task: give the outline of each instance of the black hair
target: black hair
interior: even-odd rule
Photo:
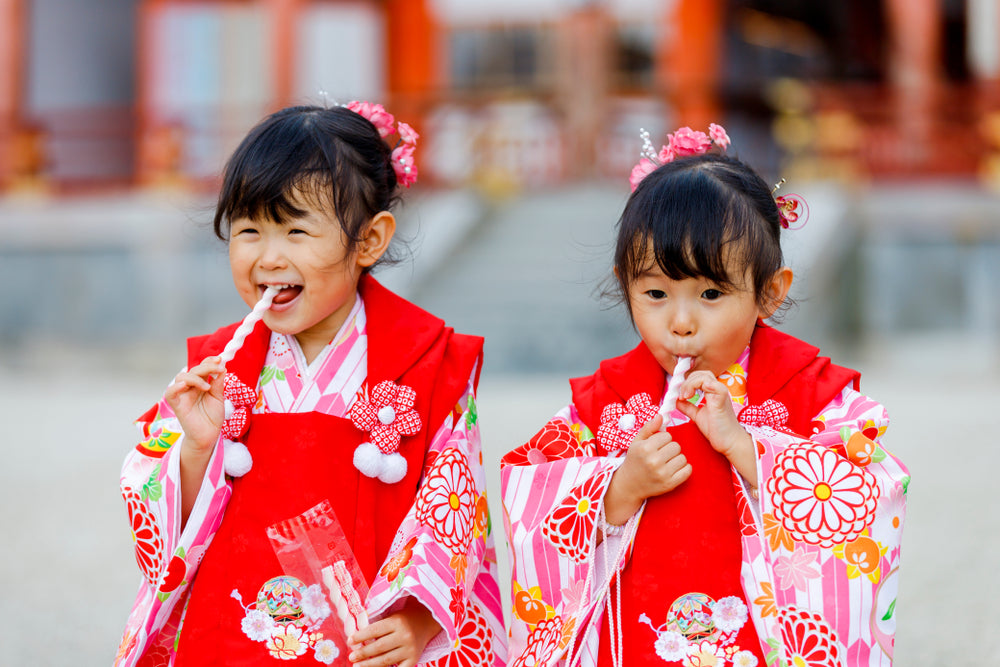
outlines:
[[[234,219],[245,218],[285,223],[307,214],[295,203],[303,198],[319,207],[330,205],[348,240],[348,250],[353,251],[361,241],[366,224],[378,212],[391,210],[399,201],[396,175],[391,163],[391,150],[370,120],[344,107],[295,106],[283,109],[266,117],[247,134],[226,164],[213,224],[215,235],[228,241],[228,228]]]
[[[702,277],[728,288],[743,280],[743,276],[730,276],[726,268],[727,252],[737,252],[736,257],[749,268],[757,303],[763,306],[768,304],[766,285],[783,263],[780,241],[780,219],[776,203],[767,184],[752,168],[735,158],[716,154],[680,158],[660,166],[641,181],[628,200],[617,226],[617,240],[614,258],[619,295],[632,315],[628,297],[630,286],[639,275],[652,267],[651,260],[672,280]]]

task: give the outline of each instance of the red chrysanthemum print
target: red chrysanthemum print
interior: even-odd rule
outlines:
[[[528,637],[526,649],[511,666],[514,667],[531,667],[546,664],[559,648],[562,637],[563,622],[559,615],[538,624]]]
[[[493,654],[493,633],[487,622],[486,617],[476,603],[471,603],[467,606],[464,618],[458,630],[458,640],[452,651],[438,659],[427,663],[430,667],[488,667],[491,663],[491,658]]]
[[[834,631],[819,614],[792,606],[781,608],[778,612],[779,623],[785,651],[784,657],[788,664],[800,667],[837,667],[841,665],[841,646]]]
[[[142,500],[141,496],[132,488],[126,487],[123,492],[132,532],[135,549],[136,560],[140,570],[147,582],[153,586],[157,585],[163,565],[163,541],[154,517]]]
[[[389,582],[393,582],[404,568],[409,564],[413,554],[413,549],[418,541],[418,537],[412,537],[401,549],[388,560],[379,572],[380,576],[385,576]]]
[[[811,442],[784,450],[776,458],[772,475],[767,481],[766,488],[774,508],[774,516],[795,540],[826,547],[855,539],[872,523],[879,494],[879,488],[874,477],[866,470],[837,455],[834,451]]]
[[[158,590],[161,594],[176,590],[184,581],[187,570],[187,564],[183,557],[179,555],[174,555],[170,561],[162,576]]]
[[[577,436],[566,421],[561,419],[554,419],[545,424],[542,429],[525,444],[507,453],[501,460],[501,466],[512,465],[535,465],[578,455],[580,448]]]
[[[741,534],[745,536],[752,536],[757,534],[757,526],[751,509],[738,476],[734,474],[733,476],[734,490],[737,503],[737,509],[740,519],[740,524]]]
[[[605,472],[589,478],[573,489],[549,514],[543,522],[542,531],[546,538],[555,545],[559,552],[579,562],[584,562],[588,555],[591,536],[593,535],[605,484],[611,473]]]
[[[601,422],[597,435],[597,440],[606,451],[611,452],[627,450],[638,431],[651,419],[658,413],[658,407],[651,404],[650,396],[643,392],[633,396],[623,405],[619,403],[611,403],[604,407],[601,416]]]
[[[454,553],[463,553],[469,545],[477,495],[471,470],[463,453],[458,448],[452,447],[443,451],[437,458],[416,501],[416,512],[418,520],[432,529],[436,540],[448,547]]]

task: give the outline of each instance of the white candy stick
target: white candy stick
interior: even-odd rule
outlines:
[[[337,614],[344,626],[345,637],[349,638],[359,630],[367,627],[368,623],[367,613],[354,586],[344,561],[338,561],[332,566],[324,567],[321,572],[323,581],[328,589]]]
[[[221,353],[222,364],[226,364],[231,361],[257,323],[263,316],[264,312],[270,307],[275,296],[279,293],[280,289],[274,286],[268,286],[262,297],[255,305],[252,310],[244,319],[234,333],[232,338]]]
[[[675,408],[680,386],[683,382],[687,373],[690,369],[692,364],[692,357],[678,357],[675,366],[674,372],[671,377],[662,403],[659,410],[660,414],[664,417],[663,427],[665,428],[671,424],[671,414]]]

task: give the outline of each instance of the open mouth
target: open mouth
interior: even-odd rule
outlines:
[[[302,285],[280,284],[272,286],[281,289],[272,301],[272,304],[277,305],[288,303],[295,299],[302,291]]]

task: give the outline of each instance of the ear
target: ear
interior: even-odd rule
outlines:
[[[766,319],[772,315],[780,306],[784,301],[787,296],[793,280],[793,272],[788,266],[782,266],[774,273],[766,285],[764,291],[767,302],[766,307],[759,307],[761,319]]]
[[[375,264],[385,253],[394,235],[396,227],[396,222],[393,214],[387,211],[380,211],[371,218],[363,233],[363,237],[359,245],[357,260],[358,264],[363,267],[369,267]]]

